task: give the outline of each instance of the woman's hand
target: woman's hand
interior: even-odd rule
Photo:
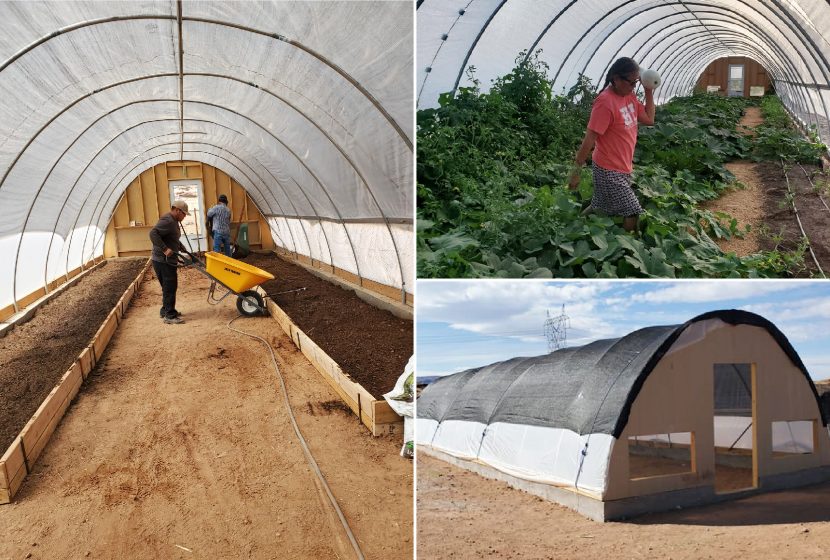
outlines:
[[[575,164],[571,171],[568,185],[571,190],[576,190],[580,182],[581,178],[581,165]]]

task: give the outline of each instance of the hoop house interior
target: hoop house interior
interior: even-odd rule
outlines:
[[[521,52],[532,53],[541,49],[541,59],[549,64],[554,91],[559,92],[575,84],[580,73],[590,78],[593,84],[601,84],[612,62],[620,56],[631,56],[644,68],[656,69],[664,80],[654,97],[659,104],[675,96],[691,93],[700,74],[715,59],[730,56],[747,56],[764,65],[782,102],[805,126],[815,126],[824,144],[830,142],[830,4],[822,0],[713,0],[708,2],[657,0],[546,0],[464,0],[460,1],[418,0],[418,32],[416,93],[419,108],[436,107],[440,94],[471,85],[468,69],[475,67],[475,77],[486,90],[492,80],[510,72]]]
[[[409,2],[188,2],[164,1],[76,2],[3,2],[0,7],[6,30],[0,38],[0,175],[0,251],[5,263],[0,272],[0,308],[18,305],[19,300],[103,254],[104,234],[124,190],[144,171],[166,161],[199,161],[221,170],[240,184],[266,220],[278,247],[411,294],[413,282],[412,253],[412,127],[413,8]]]

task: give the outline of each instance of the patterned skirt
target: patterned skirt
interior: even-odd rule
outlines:
[[[642,214],[643,210],[631,186],[631,175],[617,171],[605,169],[592,162],[594,191],[591,203],[591,207],[612,216],[620,216],[627,217]]]

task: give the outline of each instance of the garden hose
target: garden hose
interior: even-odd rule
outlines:
[[[337,503],[335,498],[312,454],[301,432],[297,423],[289,401],[286,387],[271,346],[266,340],[259,336],[241,331],[231,326],[233,322],[243,316],[238,315],[227,323],[227,327],[234,332],[259,340],[268,348],[276,374],[280,384],[291,423],[309,464],[320,482],[348,537],[358,559],[364,560],[364,556],[349,525]]]

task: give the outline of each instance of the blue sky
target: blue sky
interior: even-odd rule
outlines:
[[[547,309],[553,316],[560,315],[563,303],[570,320],[567,346],[579,346],[598,339],[618,337],[645,326],[679,324],[707,311],[722,309],[739,309],[754,312],[770,320],[785,334],[801,357],[814,380],[830,378],[830,282],[790,280],[652,281],[544,281],[520,280],[430,281],[418,280],[415,315],[418,375],[443,375],[517,356],[530,356],[548,353],[543,331]]]

